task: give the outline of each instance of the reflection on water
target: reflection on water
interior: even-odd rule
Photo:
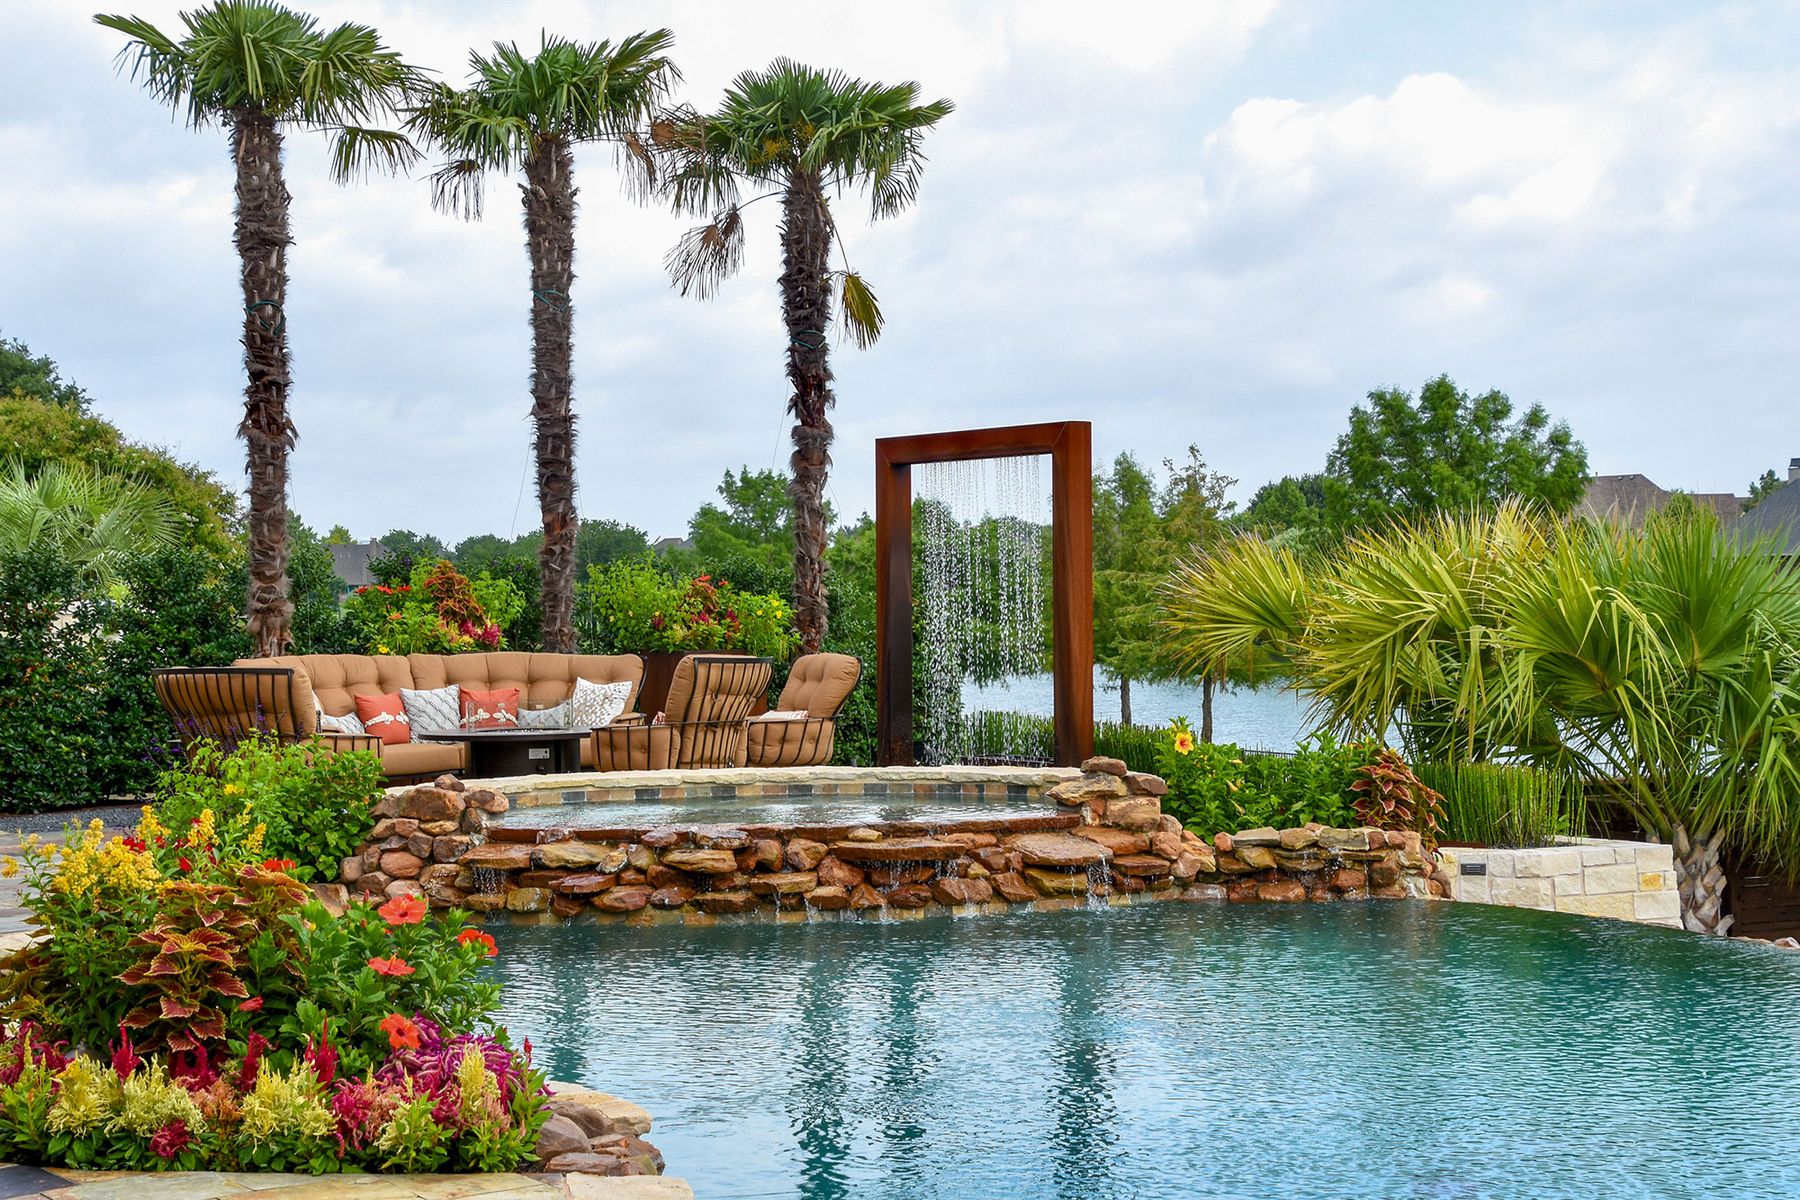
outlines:
[[[1298,694],[1273,684],[1255,688],[1239,688],[1214,694],[1215,741],[1232,742],[1249,749],[1291,750],[1311,726],[1305,719],[1308,703]],[[1053,708],[1052,677],[1048,675],[1018,676],[991,686],[964,685],[963,704],[965,711],[1013,711],[1049,716]],[[1188,685],[1134,683],[1132,688],[1133,720],[1139,726],[1164,727],[1173,717],[1184,716],[1198,730],[1202,711],[1200,688]],[[1120,693],[1097,668],[1093,710],[1097,721],[1117,722],[1120,718]]]
[[[700,1196],[822,1198],[1337,1196],[1768,1196],[1800,1194],[1800,1167],[1789,1152],[1800,1122],[1786,1101],[1800,1086],[1800,955],[1611,922],[1505,909],[1416,903],[1216,908],[1173,903],[1122,909],[897,922],[695,927],[497,926],[509,1026],[532,1039],[551,1074],[622,1094],[651,1108],[671,1173],[689,1178]]]

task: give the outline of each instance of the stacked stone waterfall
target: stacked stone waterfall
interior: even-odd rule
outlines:
[[[1160,810],[1166,784],[1157,776],[1130,772],[1119,759],[1091,758],[1078,775],[1048,789],[1045,814],[983,821],[990,828],[920,832],[902,825],[786,828],[670,824],[619,841],[560,835],[538,842],[480,841],[487,816],[507,810],[507,797],[488,789],[467,789],[450,777],[388,796],[376,809],[380,820],[361,852],[343,861],[341,889],[327,899],[418,895],[437,907],[520,914],[704,921],[736,913],[918,915],[934,908],[1067,907],[1098,899],[1291,902],[1443,895],[1447,887],[1415,833],[1320,827],[1251,830],[1203,839]]]

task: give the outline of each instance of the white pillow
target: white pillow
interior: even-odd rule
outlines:
[[[453,731],[460,727],[460,689],[458,685],[449,685],[443,688],[426,690],[400,689],[401,700],[410,724],[412,742],[422,741],[421,734],[430,732]]]
[[[808,710],[785,710],[783,711],[770,711],[756,716],[753,720],[770,721],[783,721],[802,720],[808,718]]]
[[[565,729],[570,727],[572,705],[570,701],[565,701],[560,704],[541,709],[528,709],[521,707],[518,716],[518,726],[523,729]]]
[[[599,684],[577,677],[570,700],[570,727],[577,729],[595,729],[607,726],[622,713],[633,686],[630,681],[605,684]]]
[[[368,732],[354,711],[341,716],[335,716],[325,713],[316,701],[316,725],[319,732],[363,736]]]

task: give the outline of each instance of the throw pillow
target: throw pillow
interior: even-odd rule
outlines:
[[[378,696],[354,696],[357,718],[367,734],[379,737],[385,745],[402,744],[411,741],[411,725],[401,697],[397,692]]]
[[[540,709],[521,708],[518,715],[519,727],[529,729],[564,729],[571,728],[571,701],[565,701],[556,705]]]
[[[572,719],[569,727],[580,729],[597,729],[608,725],[623,712],[633,686],[630,681],[605,684],[599,684],[577,677],[570,701]]]
[[[362,736],[367,732],[355,711],[339,716],[335,716],[324,712],[321,707],[316,707],[316,725],[319,732]]]
[[[478,729],[517,728],[520,720],[519,703],[520,691],[517,687],[482,691],[463,687],[460,702],[466,728]]]
[[[783,711],[771,711],[758,715],[752,719],[761,721],[780,721],[803,720],[808,717],[808,710],[785,710]]]
[[[461,717],[460,706],[460,688],[454,684],[438,689],[420,690],[401,688],[400,696],[411,724],[412,740],[419,741],[422,733],[438,731],[455,731],[459,726]]]

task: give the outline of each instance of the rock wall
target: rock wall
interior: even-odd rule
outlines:
[[[1121,761],[1094,757],[1079,775],[1047,789],[1043,815],[965,819],[933,831],[898,823],[857,827],[667,825],[604,841],[577,833],[538,843],[536,830],[497,829],[483,842],[486,815],[507,810],[507,797],[447,778],[385,798],[370,842],[342,865],[342,886],[367,896],[421,895],[435,906],[573,917],[706,920],[734,914],[920,913],[933,908],[1062,907],[1096,900],[1179,899],[1191,901],[1292,902],[1444,895],[1447,881],[1435,878],[1416,833],[1388,834],[1376,829],[1260,829],[1203,840],[1161,811],[1163,779],[1129,772]]]

